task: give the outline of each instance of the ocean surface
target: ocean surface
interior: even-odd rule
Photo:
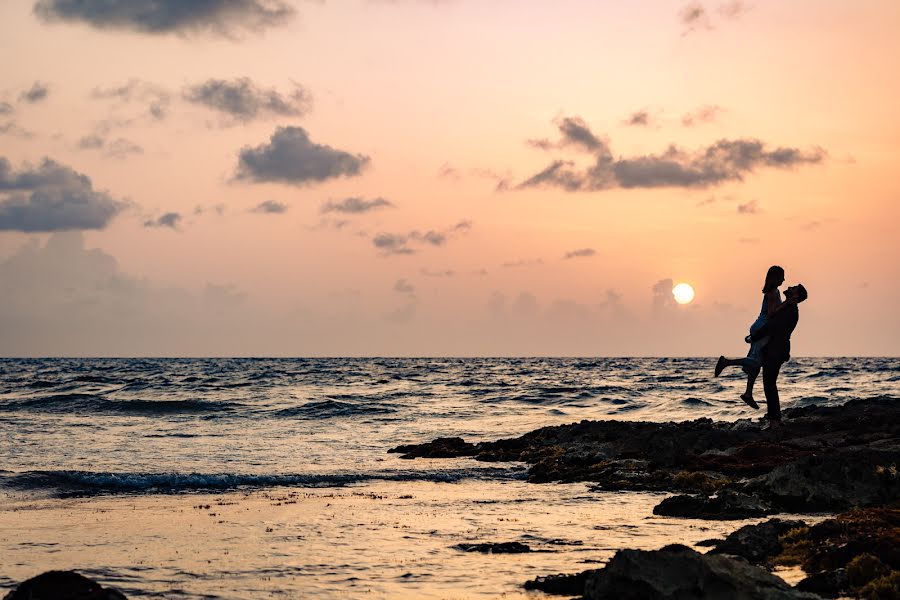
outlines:
[[[0,589],[52,568],[75,568],[135,597],[222,598],[299,597],[427,597],[440,598],[537,597],[521,591],[521,583],[540,574],[584,570],[622,547],[654,548],[673,541],[692,543],[732,531],[744,522],[714,523],[652,517],[651,508],[665,495],[638,493],[591,493],[585,485],[527,485],[524,465],[467,460],[404,460],[385,451],[396,445],[458,435],[472,441],[516,436],[538,427],[590,419],[674,421],[708,417],[725,421],[762,416],[739,401],[745,379],[737,368],[714,380],[712,358],[678,359],[373,359],[4,359],[0,369]],[[842,403],[852,398],[900,397],[900,358],[799,358],[785,365],[779,380],[783,407]],[[452,546],[471,541],[522,541],[543,552],[520,555],[471,555]]]

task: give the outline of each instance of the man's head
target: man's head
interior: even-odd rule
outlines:
[[[806,289],[802,284],[798,284],[790,287],[785,290],[785,295],[787,299],[795,300],[798,303],[805,301],[808,297],[808,294]]]

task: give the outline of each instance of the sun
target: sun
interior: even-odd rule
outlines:
[[[691,285],[684,283],[676,284],[672,290],[673,297],[678,304],[688,304],[694,299],[695,293]]]

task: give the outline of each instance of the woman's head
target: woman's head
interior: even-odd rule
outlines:
[[[769,268],[767,272],[764,287],[762,291],[765,293],[779,286],[784,282],[785,276],[784,268],[774,265]]]

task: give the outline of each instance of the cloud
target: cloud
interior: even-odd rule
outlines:
[[[39,82],[35,82],[30,89],[22,92],[19,96],[19,101],[31,104],[37,103],[46,99],[49,94],[49,88],[46,84]]]
[[[238,32],[260,32],[270,27],[282,25],[291,19],[295,13],[294,7],[283,0],[37,0],[32,11],[44,22],[82,23],[98,29],[114,29],[134,31],[147,34],[186,33],[202,32],[232,37]]]
[[[274,200],[267,200],[262,202],[252,209],[251,212],[266,214],[282,214],[288,211],[288,205]]]
[[[500,265],[503,268],[515,268],[533,266],[539,265],[543,264],[543,259],[537,258],[539,259],[520,259],[518,260],[505,262]]]
[[[0,125],[0,135],[9,135],[26,139],[34,138],[34,134],[18,125],[15,121],[10,121]]]
[[[586,123],[579,117],[566,117],[554,120],[561,136],[559,141],[555,143],[545,139],[534,139],[526,141],[530,145],[543,150],[550,150],[556,148],[572,147],[593,153],[605,149],[606,143],[594,135]]]
[[[592,257],[597,254],[596,250],[592,248],[582,248],[567,252],[566,252],[563,258],[566,259],[570,259],[584,257]]]
[[[259,87],[250,78],[244,77],[231,80],[217,79],[210,79],[205,82],[187,87],[183,93],[184,100],[202,105],[225,114],[238,123],[246,123],[255,119],[269,117],[295,117],[304,115],[310,110],[312,101],[310,93],[303,87],[295,83],[291,92],[283,94],[273,88],[268,89]]]
[[[0,102],[0,115],[8,115],[13,113],[14,109],[13,105],[8,102]]]
[[[144,222],[144,227],[154,228],[155,227],[166,227],[177,231],[179,223],[182,221],[182,214],[175,212],[167,212],[155,219],[151,219]]]
[[[710,29],[711,27],[708,14],[704,6],[698,2],[692,2],[683,7],[679,14],[679,19],[681,23],[685,28],[684,35],[701,28]]]
[[[110,157],[122,159],[134,155],[143,154],[144,151],[142,147],[124,138],[118,138],[109,143],[105,137],[96,134],[92,134],[82,137],[78,142],[78,148],[85,150],[105,150],[105,154]]]
[[[298,185],[308,184],[342,176],[356,176],[368,165],[370,158],[360,154],[352,154],[323,145],[313,143],[304,129],[300,127],[278,127],[268,142],[254,148],[247,146],[240,150],[239,161],[235,177],[238,180],[256,182],[276,182]]]
[[[411,284],[405,279],[401,278],[396,281],[393,287],[393,290],[398,293],[412,297],[415,297],[415,287]]]
[[[392,208],[396,205],[381,197],[376,198],[369,200],[357,197],[349,197],[339,201],[329,201],[322,205],[320,212],[324,214],[334,212],[348,214],[360,214],[383,208]]]
[[[166,89],[159,85],[137,79],[131,79],[125,83],[107,88],[95,88],[91,93],[92,98],[100,100],[111,100],[121,103],[129,103],[138,102],[144,104],[146,108],[146,115],[152,120],[158,121],[163,119],[167,116],[171,102],[171,95]]]
[[[754,199],[742,204],[737,205],[737,212],[740,214],[757,214],[761,212],[761,208],[759,206],[758,200]]]
[[[684,127],[692,127],[698,125],[714,122],[724,109],[716,105],[703,105],[693,112],[684,114],[681,119],[681,122]]]
[[[457,274],[453,269],[437,270],[431,270],[424,268],[419,271],[423,276],[437,278],[446,278],[453,277]]]
[[[643,126],[645,127],[650,125],[651,119],[649,112],[645,110],[633,112],[623,123],[628,126]]]
[[[668,187],[702,188],[714,186],[731,181],[742,181],[745,176],[761,168],[790,169],[801,165],[822,163],[826,155],[824,149],[816,148],[806,152],[792,147],[769,148],[762,141],[755,139],[719,140],[709,146],[690,153],[672,145],[662,153],[619,158],[614,158],[607,144],[602,142],[587,129],[588,139],[599,140],[592,151],[595,163],[579,171],[572,160],[555,160],[548,167],[517,185],[517,189],[548,186],[561,188],[567,191],[594,191],[618,188],[645,188]]]
[[[674,286],[674,282],[671,278],[668,278],[657,281],[652,287],[652,303],[654,311],[660,311],[677,305],[672,292]]]
[[[740,0],[732,0],[719,6],[718,13],[725,18],[735,19],[740,18],[752,8],[750,6]]]
[[[94,189],[90,178],[48,158],[35,167],[27,164],[18,172],[13,171],[8,160],[0,156],[0,229],[25,232],[44,232],[72,230],[102,229],[126,207],[126,203],[112,198],[108,193]]]
[[[465,220],[443,230],[428,230],[424,232],[416,230],[404,234],[390,233],[379,233],[372,238],[373,244],[383,255],[410,255],[416,253],[416,249],[410,245],[431,246],[443,246],[451,237],[468,232],[472,226],[472,221]]]

